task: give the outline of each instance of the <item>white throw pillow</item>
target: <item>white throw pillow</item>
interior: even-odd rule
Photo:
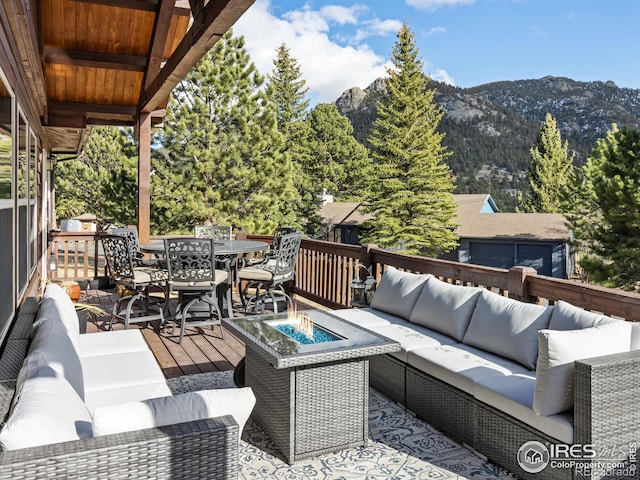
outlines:
[[[76,309],[74,304],[65,290],[60,286],[56,284],[48,284],[43,295],[43,300],[51,299],[54,300],[60,309],[61,319],[72,336],[76,337],[80,334],[79,329],[79,322]]]
[[[629,351],[631,340],[631,323],[623,321],[615,321],[597,325],[593,327],[570,331],[540,330],[539,335],[539,352],[536,373],[536,384],[533,407],[538,414],[548,416],[573,409],[574,395],[574,361],[582,359]]]
[[[24,380],[18,389],[12,410],[0,433],[0,444],[3,450],[13,450],[87,438],[92,436],[92,418],[84,403],[70,384],[52,368],[47,366],[38,366],[34,364],[23,367],[31,371],[24,373]]]
[[[551,330],[575,330],[592,327],[602,321],[607,321],[611,318],[604,315],[591,312],[577,307],[569,303],[559,300],[553,308],[548,328]]]
[[[391,266],[387,266],[382,276],[371,303],[371,307],[395,315],[408,320],[416,302],[426,281],[432,275],[428,274],[417,274],[401,271]]]
[[[38,328],[33,339],[25,362],[31,361],[29,360],[39,354],[42,358],[45,364],[51,367],[66,378],[66,379],[77,392],[80,398],[84,400],[84,381],[82,365],[75,344],[73,343],[66,330],[58,320],[51,320],[41,324]]]
[[[552,308],[513,300],[483,289],[478,300],[467,330],[463,338],[463,343],[480,348],[486,351],[517,361],[529,369],[535,369],[538,352],[538,331],[548,327]]]
[[[463,338],[469,324],[472,314],[482,290],[482,288],[453,285],[442,281],[432,276],[426,282],[410,316],[409,321],[445,334],[459,341]]]
[[[78,319],[74,309],[73,317],[71,317],[67,309],[56,300],[52,298],[45,298],[40,303],[36,319],[33,325],[31,337],[34,338],[38,335],[38,331],[44,324],[55,323],[55,331],[58,333],[66,332],[65,333],[77,348],[79,341],[79,332]]]
[[[131,402],[95,408],[93,416],[93,431],[95,436],[105,435],[162,426],[228,415],[232,415],[239,426],[239,432],[241,432],[255,404],[255,397],[250,387],[236,388],[205,390],[146,400],[138,402]]]

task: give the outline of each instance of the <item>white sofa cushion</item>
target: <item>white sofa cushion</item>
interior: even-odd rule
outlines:
[[[504,377],[489,377],[478,379],[474,386],[474,396],[479,400],[525,423],[562,443],[573,444],[573,416],[571,412],[547,416],[538,415],[533,409],[533,401],[536,379],[536,371],[530,371],[522,374],[515,374]]]
[[[538,331],[548,327],[552,308],[523,302],[507,298],[487,290],[483,290],[478,300],[467,330],[463,338],[463,343],[480,348],[487,351],[517,361],[530,370],[536,369],[536,360],[538,353]]]
[[[631,342],[631,323],[623,321],[614,321],[579,330],[559,331],[543,329],[539,333],[539,353],[536,371],[537,375],[533,407],[535,411],[541,415],[547,416],[573,409],[574,360],[582,359],[629,351]]]
[[[79,335],[78,342],[78,352],[81,359],[86,357],[135,352],[142,351],[148,351],[149,347],[140,330],[138,329],[126,329]]]
[[[441,344],[449,345],[456,344],[455,340],[447,336],[420,326],[411,324],[405,321],[403,325],[399,323],[395,324],[375,326],[368,327],[368,329],[383,336],[400,343],[401,350],[397,352],[390,352],[391,355],[406,363],[408,352],[415,349],[443,345]]]
[[[393,267],[388,266],[385,270],[371,302],[371,307],[403,318],[408,320],[425,282],[432,275],[428,274],[415,274],[401,271]]]
[[[250,387],[236,388],[205,390],[152,399],[140,402],[131,402],[98,408],[94,411],[93,424],[94,435],[98,436],[180,423],[228,415],[232,415],[239,427],[241,433],[255,404],[255,397]]]
[[[93,414],[97,408],[129,402],[137,402],[154,398],[170,396],[172,393],[165,381],[158,381],[156,382],[114,387],[102,390],[90,391],[85,392],[85,403],[89,411]]]
[[[519,364],[509,360],[463,344],[458,343],[454,345],[446,345],[410,350],[407,355],[409,365],[423,372],[433,376],[455,387],[473,395],[474,384],[478,379],[493,376],[503,377],[515,373],[523,373],[528,370]]]
[[[409,317],[410,322],[420,325],[445,334],[457,340],[462,341],[478,299],[481,293],[481,288],[453,285],[442,281],[432,276],[427,280]]]
[[[77,312],[74,305],[66,291],[59,285],[55,284],[48,284],[45,289],[40,306],[41,309],[45,300],[49,299],[54,300],[60,311],[61,319],[72,338],[75,341],[79,334],[79,322]],[[37,323],[45,318],[41,316],[41,312],[39,309],[38,317],[34,323],[34,328],[39,324]]]
[[[130,352],[108,355],[86,357],[82,359],[84,378],[85,392],[93,392],[116,388],[147,384],[166,383],[166,380],[152,352],[148,351]]]
[[[562,301],[558,301],[553,309],[549,323],[548,329],[553,330],[576,330],[591,327],[602,321],[607,321],[611,318],[604,315],[591,312],[577,307],[567,302]]]
[[[92,436],[92,418],[87,408],[73,387],[54,368],[34,362],[23,367],[27,371],[23,372],[24,380],[17,391],[15,401],[10,415],[0,432],[0,444],[3,450],[13,450],[87,438]]]
[[[632,323],[631,340],[631,351],[636,350],[640,350],[640,323],[636,322],[637,323]]]
[[[76,391],[82,400],[84,397],[84,386],[83,367],[76,349],[76,346],[59,320],[51,319],[39,325],[36,331],[27,356],[24,362],[31,362],[34,358],[40,359],[63,376]]]
[[[370,326],[390,325],[390,318],[395,319],[399,318],[394,315],[378,310],[370,308],[351,308],[347,309],[331,310],[331,314],[335,315],[347,321],[368,329]]]
[[[71,317],[68,311],[58,300],[51,298],[45,298],[40,302],[36,319],[33,326],[31,337],[35,339],[41,326],[47,323],[53,322],[57,324],[55,328],[60,334],[62,329],[73,343],[75,348],[77,349],[79,334],[78,320],[74,309],[73,317]]]

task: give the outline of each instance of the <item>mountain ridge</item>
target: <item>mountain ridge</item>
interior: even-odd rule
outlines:
[[[435,90],[435,102],[442,107],[444,115],[439,128],[445,135],[443,142],[452,153],[448,163],[456,177],[457,193],[490,193],[499,200],[502,210],[514,210],[516,192],[526,186],[525,172],[530,160],[530,151],[547,111],[555,118],[563,140],[568,142],[570,151],[575,153],[576,165],[582,165],[595,146],[597,139],[603,138],[614,123],[640,130],[640,89],[621,88],[611,81],[580,82],[564,77],[547,76],[537,79],[493,82],[467,88],[457,87],[431,80],[426,87]],[[356,87],[346,90],[335,102],[338,110],[350,120],[354,128],[354,136],[365,145],[376,115],[376,102],[385,88],[385,79],[377,79],[364,89]]]

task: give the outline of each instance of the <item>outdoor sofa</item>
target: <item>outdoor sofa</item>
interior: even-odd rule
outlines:
[[[370,362],[370,382],[373,387],[395,400],[451,438],[468,446],[519,477],[532,479],[599,478],[639,478],[640,465],[634,464],[640,439],[640,325],[589,312],[562,301],[551,307],[517,301],[482,288],[448,284],[431,275],[413,274],[386,267],[370,308],[336,310],[338,316],[399,342],[402,347],[400,352],[373,357]],[[520,447],[531,440],[546,445],[578,445],[567,460],[591,461],[590,467],[597,467],[593,461],[603,458],[626,465],[628,470],[605,471],[582,468],[553,468],[550,464],[541,473],[530,473],[522,469],[517,459]],[[581,450],[581,445],[596,445],[598,459],[589,458],[592,447]],[[551,458],[558,451],[550,449]]]
[[[255,398],[250,388],[209,390],[172,395],[162,372],[140,331],[135,329],[87,334],[79,334],[78,319],[73,303],[58,285],[49,284],[34,316],[34,305],[26,306],[18,317],[4,348],[0,365],[0,406],[3,410],[4,422],[0,431],[0,479],[76,478],[91,479],[101,478],[174,479],[237,478],[239,436],[255,404]]]

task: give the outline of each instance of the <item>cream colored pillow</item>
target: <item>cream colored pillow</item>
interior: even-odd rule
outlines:
[[[543,329],[538,333],[539,341],[539,351],[536,372],[536,384],[533,407],[538,414],[548,416],[573,409],[574,399],[574,361],[587,358],[629,351],[631,343],[631,323],[623,321],[613,321],[578,330],[560,331]]]

